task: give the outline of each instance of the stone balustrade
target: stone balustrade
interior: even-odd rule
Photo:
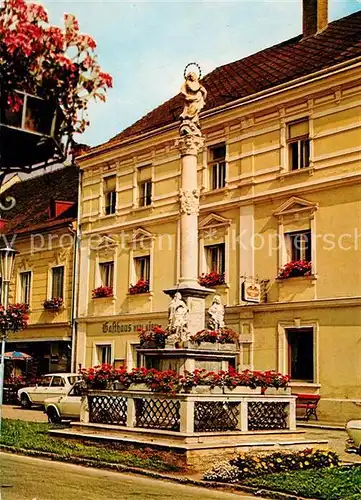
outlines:
[[[85,423],[110,424],[122,426],[131,429],[141,428],[146,429],[155,429],[168,432],[173,431],[187,434],[236,431],[246,432],[251,431],[292,431],[296,430],[295,407],[295,401],[296,397],[288,394],[263,395],[256,389],[242,388],[243,393],[233,392],[225,395],[220,388],[211,389],[207,388],[207,392],[202,394],[190,393],[165,394],[139,390],[108,391],[104,390],[90,391],[82,399],[81,422]]]

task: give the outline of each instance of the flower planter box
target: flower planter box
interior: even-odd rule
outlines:
[[[219,344],[215,342],[201,342],[200,344],[196,343],[190,343],[192,349],[201,350],[207,350],[218,351],[219,349]]]
[[[128,387],[123,384],[120,382],[114,382],[113,385],[113,390],[118,391],[122,391],[127,390]]]
[[[218,350],[221,351],[230,351],[234,352],[237,351],[237,345],[233,343],[234,344],[228,343],[224,344],[218,344]]]
[[[275,396],[284,395],[290,395],[291,393],[291,388],[289,387],[285,388],[267,387],[265,391],[264,392],[265,395],[277,395]]]
[[[250,395],[261,395],[262,391],[261,392],[261,387],[252,388],[245,386],[236,386],[232,389],[224,385],[223,389],[223,393],[225,394],[229,394]]]
[[[149,389],[146,384],[142,383],[136,384],[138,383],[133,383],[129,386],[129,390],[134,391],[148,391],[149,393]]]
[[[190,394],[214,394],[219,395],[223,394],[223,392],[222,387],[213,387],[206,385],[199,385],[194,387],[193,387],[188,390],[184,391],[185,393]]]

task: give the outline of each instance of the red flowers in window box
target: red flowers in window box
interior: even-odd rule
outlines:
[[[211,288],[216,286],[225,284],[225,278],[224,273],[219,273],[215,271],[206,274],[204,273],[199,277],[199,281],[200,285],[206,287]]]
[[[279,279],[286,279],[291,277],[310,276],[312,273],[312,262],[308,261],[300,260],[298,261],[293,261],[288,263],[282,268],[281,268],[277,277]]]
[[[61,297],[57,297],[59,298],[55,298],[49,299],[44,301],[43,305],[44,309],[48,310],[59,311],[63,306],[63,298]]]
[[[11,304],[6,309],[0,304],[0,331],[4,334],[11,331],[15,332],[22,330],[26,328],[29,317],[29,308],[27,304]]]
[[[149,283],[147,280],[141,279],[134,285],[130,285],[129,290],[129,294],[133,294],[132,295],[136,294],[145,293],[149,292]]]
[[[112,297],[113,295],[113,287],[101,286],[92,290],[92,296],[93,298]]]
[[[150,331],[143,328],[139,328],[138,331],[139,336],[140,344],[142,348],[164,348],[166,339],[168,335],[167,331],[159,325],[151,327],[153,328]]]
[[[198,332],[191,337],[191,342],[199,344],[205,342],[225,344],[235,344],[238,340],[238,334],[233,330],[229,328],[222,328],[218,330],[213,330],[205,329]]]

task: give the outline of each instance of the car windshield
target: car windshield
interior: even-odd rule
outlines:
[[[80,378],[80,376],[76,375],[67,377],[68,379],[68,381],[70,385],[74,385],[76,381],[77,382]]]

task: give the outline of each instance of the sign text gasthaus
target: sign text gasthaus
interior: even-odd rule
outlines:
[[[158,326],[160,323],[132,323],[117,321],[107,321],[103,323],[102,329],[103,333],[113,334],[122,333],[137,333],[138,329],[142,329],[151,330],[153,326]]]

